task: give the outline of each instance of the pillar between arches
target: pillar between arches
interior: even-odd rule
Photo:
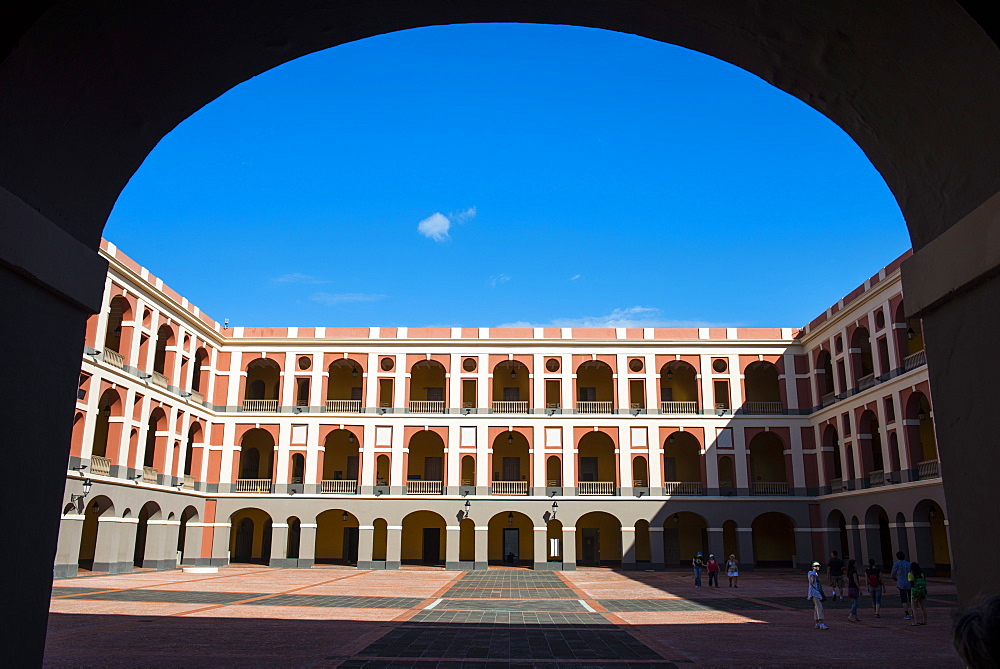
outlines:
[[[751,571],[755,569],[755,558],[753,546],[752,532],[752,528],[748,527],[737,527],[737,538],[739,554],[738,556],[741,571]]]
[[[561,568],[561,563],[548,561],[548,526],[535,526],[533,529],[533,540],[534,560],[533,569],[536,571],[542,571],[555,570]]]
[[[184,548],[182,553],[181,562],[182,565],[194,565],[198,564],[198,559],[201,554],[201,547],[203,531],[203,525],[196,523],[186,522],[183,529],[184,535]]]
[[[634,571],[638,569],[636,558],[636,530],[634,526],[630,526],[622,525],[621,530],[622,556],[621,569],[628,571]]]
[[[795,551],[795,559],[792,566],[797,569],[808,569],[814,559],[821,562],[823,556],[813,556],[812,536],[813,532],[813,528],[794,528]]]
[[[289,527],[287,523],[278,523],[272,522],[271,527],[271,549],[268,564],[269,567],[280,568],[288,568],[296,565],[287,564],[290,562],[297,562],[297,560],[289,560],[287,557],[287,544]]]
[[[206,525],[211,525],[213,530],[212,539],[211,553],[206,566],[223,566],[229,564],[231,560],[230,539],[232,531],[232,527],[230,523],[214,523],[210,524],[206,523]]]
[[[724,553],[724,536],[722,527],[709,527],[707,529],[709,554],[714,554],[723,567],[727,558]]]
[[[318,528],[318,524],[314,523],[299,523],[300,532],[299,551],[296,568],[311,568],[315,563],[315,547]],[[359,546],[359,559],[361,554]]]
[[[69,514],[61,517],[60,522],[57,549],[53,573],[54,578],[71,578],[77,576],[80,547],[85,516],[81,514]]]
[[[650,534],[650,569],[657,570],[661,570],[665,569],[665,553],[663,533],[664,531],[663,527],[650,526],[649,530]]]
[[[576,544],[576,526],[568,527],[564,525],[562,529],[563,533],[563,571],[567,571],[576,570],[577,557]]]
[[[445,565],[447,570],[461,570],[465,569],[459,559],[460,535],[460,526],[446,526],[445,539]]]
[[[380,569],[384,568],[384,562],[373,560],[374,542],[374,525],[359,525],[358,558],[358,563],[357,565],[359,569]]]
[[[474,529],[474,570],[484,570],[488,569],[488,525],[481,526],[477,525]]]
[[[143,564],[143,568],[162,569],[174,569],[177,565],[176,546],[180,522],[176,520],[167,520],[157,519],[147,521],[147,536]]]
[[[387,528],[387,548],[385,565],[385,569],[391,570],[400,569],[401,563],[402,525],[397,526],[389,525]]]
[[[116,571],[108,573],[128,573],[132,572],[134,565],[134,556],[136,537],[139,522],[138,518],[117,518],[118,536],[117,556],[115,562],[115,567]]]

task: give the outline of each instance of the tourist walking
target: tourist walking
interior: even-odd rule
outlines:
[[[701,574],[704,567],[704,561],[702,552],[698,552],[694,559],[692,561],[692,566],[694,570],[695,579],[694,583],[695,587],[702,587]]]
[[[856,565],[856,560],[850,559],[848,563],[846,575],[847,575],[847,595],[851,602],[851,609],[848,617],[848,621],[855,622],[859,621],[857,613],[860,596],[860,585],[858,579],[859,575]]]
[[[820,573],[821,563],[813,561],[811,570],[808,575],[808,592],[807,599],[812,600],[814,611],[815,628],[825,630],[829,628],[824,623],[824,615],[823,602],[825,598],[820,577]]]
[[[917,562],[911,562],[908,577],[911,589],[913,620],[910,625],[927,625],[927,615],[925,605],[925,600],[927,593],[927,583],[923,571]]]
[[[734,554],[731,554],[726,563],[726,569],[730,587],[738,587],[739,567],[739,563]]]
[[[904,620],[912,620],[911,607],[911,585],[908,579],[911,563],[907,561],[904,553],[900,551],[896,553],[897,562],[892,566],[891,575],[896,581],[896,585],[899,591],[900,598],[904,612]]]
[[[881,569],[877,566],[874,557],[869,560],[869,568],[865,570],[869,592],[872,598],[872,602],[875,618],[880,618],[880,608],[882,595],[884,591],[884,586],[881,579]]]
[[[706,563],[709,579],[709,587],[719,587],[718,578],[720,566],[715,557],[714,554],[710,554]]]
[[[843,577],[844,563],[838,556],[838,551],[832,551],[830,560],[827,565],[827,573],[831,587],[833,600],[844,598],[844,579]]]

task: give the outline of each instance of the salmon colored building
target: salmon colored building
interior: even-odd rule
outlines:
[[[413,562],[464,570],[511,562],[537,569],[573,569],[578,565],[612,565],[627,569],[657,569],[688,564],[695,553],[736,554],[743,566],[803,566],[834,551],[889,566],[898,549],[940,574],[950,570],[948,529],[920,322],[905,319],[897,258],[802,329],[782,328],[400,328],[232,327],[217,323],[105,240],[101,251],[109,264],[103,308],[89,323],[83,354],[55,575],[245,562],[302,568],[325,562],[389,569]]]

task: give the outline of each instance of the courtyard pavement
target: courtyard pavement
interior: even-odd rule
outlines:
[[[54,581],[45,662],[50,667],[146,666],[321,667],[542,667],[546,669],[596,667],[795,666],[961,666],[949,643],[950,614],[955,605],[955,589],[947,579],[929,579],[929,625],[913,627],[903,620],[896,588],[889,587],[880,619],[873,617],[868,596],[861,599],[859,623],[846,622],[849,601],[827,602],[827,631],[814,629],[811,604],[805,599],[806,574],[785,570],[762,570],[740,577],[739,588],[729,588],[723,576],[720,588],[693,588],[693,578],[684,572],[623,572],[600,568],[557,573],[503,568],[477,573],[421,568],[377,572],[337,566],[285,571],[244,565],[221,568],[218,574],[186,574],[179,571],[140,571],[130,574],[65,579]]]

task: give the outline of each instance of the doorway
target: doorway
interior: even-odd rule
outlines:
[[[423,528],[422,557],[423,564],[440,564],[440,528]]]
[[[584,528],[582,531],[582,541],[581,560],[584,565],[595,566],[600,566],[600,532],[599,528]]]
[[[516,564],[519,560],[520,553],[519,544],[519,528],[504,528],[503,535],[503,554],[505,563]]]

